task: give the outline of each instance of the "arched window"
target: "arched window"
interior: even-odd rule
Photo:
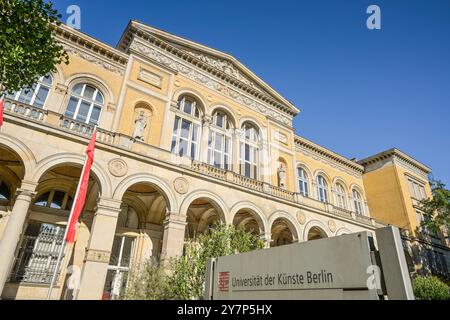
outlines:
[[[70,210],[73,204],[73,200],[71,196],[67,193],[63,191],[57,190],[52,190],[45,193],[41,194],[35,202],[34,205],[44,207],[61,210]]]
[[[171,152],[180,156],[185,156],[197,160],[199,152],[198,148],[200,134],[201,116],[201,112],[199,106],[199,102],[195,99],[189,96],[183,96],[179,99],[177,107],[178,111],[175,117],[171,148]]]
[[[299,193],[306,197],[310,196],[309,195],[309,189],[308,176],[306,172],[303,168],[299,167],[297,169],[297,176],[299,189]]]
[[[93,125],[97,125],[99,120],[102,109],[104,104],[104,100],[103,95],[100,90],[88,84],[82,83],[74,86],[72,90],[69,102],[66,111],[65,115],[70,118],[88,124]]]
[[[7,184],[4,182],[0,180],[0,201],[6,201],[11,200],[11,193],[9,188]]]
[[[11,94],[5,96],[10,99],[19,101],[19,102],[34,106],[36,107],[43,108],[47,99],[50,90],[53,82],[51,75],[47,75],[40,78],[37,83],[30,88],[25,88]]]
[[[240,143],[240,174],[253,179],[258,179],[258,173],[259,151],[259,143],[260,139],[259,135],[259,131],[253,124],[246,122],[242,128],[243,132],[243,136]]]
[[[319,175],[317,178],[317,182],[318,200],[325,203],[329,202],[328,201],[328,187],[327,183],[325,179],[322,175]]]
[[[336,185],[336,205],[341,208],[346,209],[346,195],[345,190],[342,184],[338,183]]]
[[[364,203],[361,194],[355,189],[353,189],[353,197],[355,213],[358,214],[363,215],[364,213]]]
[[[232,128],[230,120],[227,114],[221,111],[216,111],[213,115],[212,124],[210,128],[208,143],[208,163],[217,167],[228,170],[231,168],[231,128]]]

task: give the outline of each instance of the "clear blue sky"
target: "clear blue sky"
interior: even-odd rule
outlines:
[[[56,6],[66,20],[66,8],[71,4],[80,5],[82,15],[82,31],[115,46],[129,20],[136,19],[158,28],[232,54],[303,111],[294,122],[298,134],[347,157],[360,159],[392,147],[397,147],[434,169],[434,176],[450,186],[450,0],[376,0],[242,1],[227,0],[165,1],[131,0],[126,1],[88,0],[56,0]],[[366,8],[373,3],[380,6],[382,14],[382,30],[369,31],[366,27]]]

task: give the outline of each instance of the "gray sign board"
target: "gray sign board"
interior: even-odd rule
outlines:
[[[359,233],[283,246],[231,256],[223,257],[211,260],[208,266],[205,299],[224,300],[262,300],[285,299],[379,299],[381,292],[381,273],[374,263],[374,247],[372,239],[367,232]]]

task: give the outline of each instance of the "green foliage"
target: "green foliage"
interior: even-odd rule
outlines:
[[[169,298],[168,293],[169,292],[166,274],[163,267],[154,259],[149,259],[133,273],[130,276],[128,288],[122,299],[127,300],[164,300]]]
[[[246,252],[263,248],[264,244],[258,237],[248,233],[241,229],[237,229],[233,226],[228,226],[220,223],[208,232],[200,235],[194,239],[190,240],[185,244],[184,253],[181,257],[171,260],[169,264],[169,271],[164,273],[161,267],[152,262],[146,263],[142,269],[137,274],[133,275],[129,285],[125,299],[144,300],[161,300],[165,299],[184,300],[202,300],[204,289],[206,265],[208,259],[223,256]]]
[[[31,88],[37,81],[40,77],[56,70],[54,67],[60,63],[68,63],[68,56],[62,47],[53,36],[53,29],[55,24],[59,24],[58,19],[60,16],[52,6],[52,2],[46,2],[42,0],[0,0],[0,7],[0,95],[4,91],[11,92],[20,90],[22,88]]]
[[[450,226],[450,190],[446,189],[445,185],[439,181],[432,181],[431,184],[433,196],[431,199],[428,199],[421,202],[420,208],[423,213],[425,217],[422,226],[435,234],[438,234],[441,228],[445,226]]]
[[[414,294],[417,300],[450,300],[450,287],[436,277],[432,276],[433,277],[416,277],[413,281],[413,286]]]

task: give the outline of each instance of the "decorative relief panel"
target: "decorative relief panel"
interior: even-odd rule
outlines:
[[[110,252],[106,251],[99,250],[95,250],[89,249],[86,253],[85,260],[88,261],[105,263],[109,263],[110,257]]]
[[[189,183],[186,178],[180,177],[175,179],[173,184],[174,184],[175,191],[180,194],[185,194],[188,192],[189,188]]]
[[[279,142],[286,145],[288,144],[288,139],[287,135],[277,130],[275,130],[274,133],[274,137],[275,141]]]
[[[261,92],[265,93],[267,92],[246,77],[236,68],[234,64],[224,59],[214,57],[197,52],[187,51],[190,54],[196,57],[205,63],[213,67],[218,69],[244,83],[260,91]]]
[[[292,126],[292,122],[291,119],[283,115],[279,112],[273,110],[269,107],[267,107],[253,99],[215,80],[211,77],[207,76],[195,69],[185,65],[180,61],[176,60],[175,58],[169,57],[157,50],[135,40],[131,45],[130,49],[138,52],[155,61],[179,72],[190,79],[205,86],[210,89],[221,93],[231,98],[241,104],[245,105],[251,109],[276,120],[288,126]]]
[[[298,211],[297,214],[297,219],[300,224],[303,225],[306,223],[306,216],[302,211]]]
[[[336,223],[332,220],[329,220],[328,225],[329,230],[333,233],[335,233],[337,229]]]
[[[162,77],[150,71],[144,69],[140,69],[138,77],[138,80],[140,80],[146,83],[154,86],[158,88],[161,88],[162,86]]]
[[[125,176],[128,170],[128,167],[125,161],[121,159],[117,158],[118,159],[113,159],[109,162],[108,167],[109,170],[112,175],[116,177],[121,177]]]

